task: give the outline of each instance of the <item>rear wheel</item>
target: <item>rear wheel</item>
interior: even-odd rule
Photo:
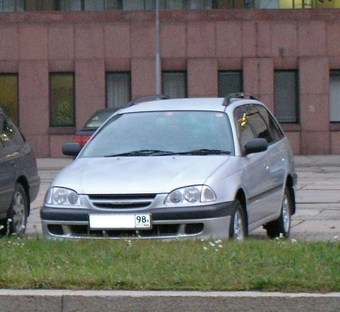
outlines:
[[[267,236],[270,238],[278,238],[276,237],[288,238],[290,234],[291,223],[292,201],[290,193],[288,188],[286,186],[284,193],[283,201],[282,202],[281,213],[280,217],[276,220],[269,223],[265,225],[265,228],[267,232]]]
[[[246,222],[245,213],[242,205],[237,199],[235,202],[235,207],[233,215],[231,216],[229,232],[229,238],[240,241],[243,240],[247,237]]]

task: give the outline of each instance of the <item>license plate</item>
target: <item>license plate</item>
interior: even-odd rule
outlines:
[[[91,229],[101,229],[105,230],[114,229],[149,229],[152,227],[151,220],[151,214],[89,214],[89,224]]]

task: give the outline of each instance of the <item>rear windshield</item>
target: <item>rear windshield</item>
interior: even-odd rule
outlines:
[[[98,112],[89,119],[85,125],[84,128],[89,129],[96,129],[104,123],[113,113],[113,111],[109,111],[102,111]]]

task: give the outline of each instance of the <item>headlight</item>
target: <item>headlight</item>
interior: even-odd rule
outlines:
[[[201,202],[209,202],[214,201],[216,200],[216,196],[214,192],[213,192],[211,188],[205,185],[199,185],[197,186],[191,186],[178,189],[175,190],[170,193],[165,200],[165,204],[167,205],[180,204],[189,204]]]
[[[67,205],[72,206],[77,205],[77,206],[81,204],[79,196],[76,192],[70,189],[63,188],[57,187],[54,187],[50,188],[46,196],[45,201],[47,204],[60,205]]]

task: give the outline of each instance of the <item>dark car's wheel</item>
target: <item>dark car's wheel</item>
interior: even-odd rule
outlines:
[[[10,207],[8,211],[8,215],[5,226],[6,234],[12,235],[13,234],[22,237],[25,233],[27,221],[28,213],[28,199],[25,190],[21,184],[17,183],[15,187],[14,193]]]
[[[265,228],[267,232],[267,236],[270,238],[278,238],[276,237],[288,238],[290,234],[291,223],[292,201],[290,193],[288,188],[286,186],[284,193],[283,201],[282,202],[281,213],[280,217],[276,220],[269,223],[265,225]]]
[[[229,232],[229,238],[236,240],[244,240],[247,236],[247,231],[245,213],[243,207],[240,202],[237,199],[235,202],[235,207],[233,215],[231,216]]]

